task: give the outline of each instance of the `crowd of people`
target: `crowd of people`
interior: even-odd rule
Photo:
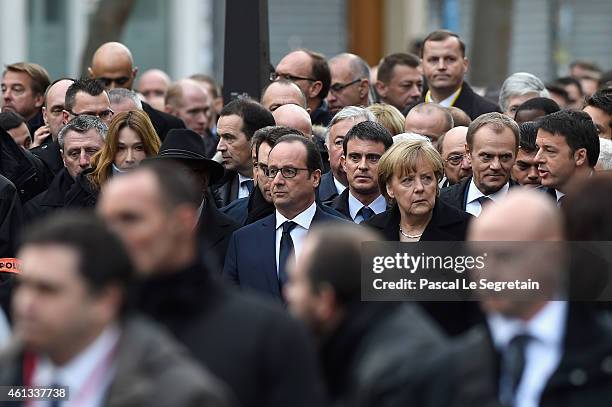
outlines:
[[[96,50],[85,78],[50,78],[43,66],[28,62],[8,64],[3,73],[0,127],[0,385],[69,389],[69,400],[27,400],[31,405],[114,406],[473,406],[606,406],[612,404],[612,323],[607,302],[558,300],[539,297],[503,300],[408,302],[362,301],[362,242],[498,241],[551,242],[612,240],[612,111],[612,76],[586,60],[573,63],[569,75],[547,84],[527,71],[511,74],[496,92],[479,93],[464,80],[468,67],[465,44],[457,34],[439,29],[426,36],[419,53],[388,54],[373,68],[356,54],[344,53],[329,58],[305,48],[288,53],[276,65],[259,101],[243,96],[224,102],[220,85],[210,77],[199,73],[174,81],[158,68],[140,74],[129,49],[119,42],[104,43]],[[516,261],[530,252],[508,254],[504,270],[516,265],[515,275],[527,277],[555,260],[542,253],[534,263]],[[567,290],[565,268],[560,265],[552,280],[555,292]],[[592,281],[586,265],[571,277]]]

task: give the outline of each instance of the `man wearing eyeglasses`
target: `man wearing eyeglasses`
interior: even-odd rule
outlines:
[[[100,82],[96,80],[86,78],[77,80],[70,85],[66,92],[63,114],[63,122],[66,124],[76,117],[84,115],[93,116],[97,117],[108,125],[112,119],[114,113],[111,108],[108,94]]]
[[[283,287],[287,280],[287,269],[292,253],[300,254],[303,241],[312,225],[321,222],[339,221],[339,219],[324,212],[315,202],[315,192],[320,182],[322,164],[319,152],[313,142],[300,135],[289,134],[281,137],[268,155],[268,165],[264,170],[266,175],[270,180],[270,191],[275,209],[274,213],[235,232],[231,237],[223,273],[226,279],[242,288],[248,288],[275,299],[280,303],[284,303]]]
[[[457,126],[446,132],[444,136],[438,140],[438,149],[444,162],[444,169],[445,177],[440,186],[441,188],[456,184],[472,175],[471,163],[465,151],[466,137],[468,128],[463,126]]]
[[[138,72],[138,68],[134,66],[134,62],[131,52],[125,45],[118,42],[109,42],[102,45],[97,49],[92,58],[91,65],[88,69],[89,76],[100,81],[106,89],[123,88],[131,90]],[[168,131],[175,128],[185,128],[185,125],[181,119],[170,114],[155,109],[147,103],[143,102],[143,110],[148,114],[155,129],[161,140],[163,141]]]
[[[307,108],[310,112],[312,124],[327,126],[332,117],[325,99],[328,94],[331,79],[329,66],[324,56],[320,54],[306,49],[302,49],[289,53],[281,59],[276,67],[275,71],[271,73],[270,80],[273,82],[283,79],[293,82],[302,90],[307,99]]]
[[[369,65],[360,57],[356,55],[348,53],[342,53],[330,59],[329,64],[332,79],[330,89],[327,99],[332,116],[346,106],[369,106],[370,97],[370,90],[369,86],[370,82],[370,72]]]

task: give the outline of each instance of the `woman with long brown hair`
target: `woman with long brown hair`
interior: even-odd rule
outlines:
[[[147,114],[142,111],[135,110],[127,112],[122,112],[115,115],[110,124],[105,145],[91,160],[92,171],[87,176],[94,189],[98,190],[114,174],[125,172],[139,165],[142,160],[148,157],[156,156],[160,148],[161,142]]]

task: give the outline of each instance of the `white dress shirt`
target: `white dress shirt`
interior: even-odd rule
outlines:
[[[458,96],[461,91],[462,87],[459,87],[455,92],[445,99],[439,102],[435,102],[431,97],[431,94],[429,90],[426,94],[425,102],[430,103],[432,102],[448,108],[452,106],[458,97]]]
[[[352,195],[353,194],[349,191],[348,197],[348,201],[349,211],[351,218],[354,222],[358,224],[364,221],[362,214],[359,212],[365,205]],[[386,210],[387,206],[385,198],[380,194],[376,199],[366,206],[373,210],[376,215],[383,212]]]
[[[253,181],[253,179],[248,177],[243,176],[242,174],[238,173],[238,180],[239,184],[238,195],[238,199],[245,197],[249,197],[250,193],[244,181],[250,180]]]
[[[342,194],[346,188],[346,186],[345,186],[340,182],[332,175],[332,176],[338,195]]]
[[[298,257],[301,252],[303,241],[307,234],[317,209],[316,202],[313,202],[308,208],[296,216],[292,219],[288,219],[278,212],[278,210],[275,211],[276,217],[276,228],[275,249],[276,269],[278,274],[278,270],[280,251],[280,245],[282,234],[282,226],[285,221],[290,220],[298,224],[289,232],[293,242],[295,256]]]
[[[556,203],[559,208],[560,206],[560,201],[566,194],[556,189],[555,188],[556,198]]]
[[[65,386],[69,387],[69,400],[59,403],[64,407],[70,406],[87,407],[101,406],[114,376],[116,367],[115,358],[116,347],[120,337],[120,328],[114,324],[107,327],[88,347],[66,364],[62,366],[56,366],[48,357],[38,357],[32,382],[32,386],[43,386],[48,387],[52,385]],[[40,401],[30,404],[36,406],[48,406],[51,402],[45,401]]]
[[[489,195],[485,195],[479,190],[475,184],[473,177],[472,177],[467,195],[466,208],[466,212],[467,212],[475,216],[479,216],[481,212],[482,208],[478,198],[486,196],[495,201],[496,201],[502,198],[508,193],[509,187],[509,183],[507,183],[499,190],[493,194]]]
[[[567,314],[567,301],[550,301],[533,317],[528,321],[519,320],[502,316],[494,313],[486,318],[489,326],[494,344],[502,354],[514,337],[523,334],[529,335],[531,339],[526,347],[525,368],[516,392],[515,405],[522,407],[534,407],[538,406],[543,391],[548,381],[558,366],[562,358]]]

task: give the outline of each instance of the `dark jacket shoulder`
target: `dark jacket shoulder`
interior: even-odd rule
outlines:
[[[165,137],[169,130],[174,129],[178,129],[185,128],[184,122],[179,118],[169,114],[155,109],[147,103],[142,102],[143,111],[148,115],[158,135],[162,142],[165,138]]]
[[[470,86],[465,82],[463,82],[462,89],[453,106],[459,108],[469,115],[472,120],[485,113],[494,112],[500,112],[499,106],[496,104],[476,94]]]

